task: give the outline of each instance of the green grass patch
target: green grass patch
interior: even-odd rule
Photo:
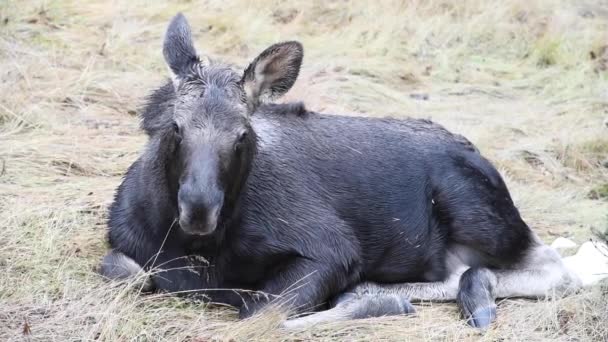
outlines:
[[[608,200],[608,183],[604,183],[596,187],[589,192],[588,197],[591,199],[595,199]]]

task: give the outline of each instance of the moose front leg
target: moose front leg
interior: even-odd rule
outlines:
[[[331,269],[332,261],[318,261],[310,259],[298,258],[271,274],[270,278],[266,279],[260,290],[263,294],[247,298],[241,307],[239,315],[241,319],[247,318],[253,315],[269,304],[274,304],[287,309],[292,313],[310,312],[322,305],[330,296],[343,290],[349,283],[345,270]]]
[[[153,280],[158,289],[179,295],[200,299],[206,302],[240,307],[243,303],[243,299],[247,294],[243,295],[236,290],[229,288],[225,288],[218,282],[217,273],[213,265],[207,264],[200,261],[194,262],[189,258],[170,251],[166,251],[160,254],[154,265],[158,265],[151,270],[153,276]]]
[[[142,291],[146,292],[156,290],[168,292],[173,294],[197,297],[206,301],[218,304],[225,304],[237,307],[241,306],[243,302],[242,298],[248,294],[241,295],[237,290],[219,288],[213,272],[209,273],[209,266],[195,265],[188,261],[188,257],[170,251],[166,251],[148,257],[148,262],[144,263],[150,275],[145,275],[144,267],[133,259],[118,250],[111,250],[103,259],[100,266],[100,273],[105,277],[111,280],[127,280],[136,281]]]

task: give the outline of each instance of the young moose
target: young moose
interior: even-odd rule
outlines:
[[[499,173],[469,141],[428,120],[400,120],[323,115],[306,111],[301,104],[267,104],[287,92],[297,79],[303,55],[302,45],[289,41],[271,46],[251,62],[242,75],[223,64],[198,59],[186,19],[180,13],[170,23],[162,49],[173,79],[152,94],[143,113],[143,127],[150,138],[144,153],[130,168],[110,209],[109,240],[113,250],[102,261],[102,273],[109,278],[124,278],[142,269],[154,271],[148,287],[171,292],[205,294],[211,301],[236,305],[243,319],[257,312],[275,298],[296,313],[312,312],[331,300],[331,309],[286,321],[286,327],[298,327],[319,322],[412,312],[411,300],[455,300],[471,326],[486,328],[495,317],[495,298],[517,296],[544,296],[548,291],[573,289],[580,285],[580,280],[566,269],[556,251],[542,244],[520,216]],[[242,289],[267,293],[269,297],[258,297],[218,289]]]

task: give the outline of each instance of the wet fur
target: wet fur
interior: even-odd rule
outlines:
[[[301,311],[312,309],[360,281],[390,282],[437,281],[446,278],[445,253],[448,243],[456,242],[479,249],[496,266],[507,266],[516,263],[530,244],[531,232],[521,219],[498,172],[464,139],[427,120],[405,119],[383,119],[336,116],[305,112],[301,105],[264,105],[252,116],[252,126],[259,139],[274,141],[256,151],[249,174],[231,213],[225,214],[219,231],[210,237],[194,238],[184,235],[174,223],[175,201],[166,173],[165,155],[170,147],[162,142],[166,134],[150,131],[167,113],[174,94],[168,84],[153,94],[144,114],[143,127],[152,135],[145,154],[132,165],[118,191],[110,212],[110,242],[114,250],[125,254],[147,269],[155,267],[165,270],[154,277],[158,289],[175,292],[217,288],[231,288],[255,290],[284,289],[309,274],[310,285],[301,287],[297,303]],[[213,291],[212,300],[240,306],[243,298],[231,291]],[[290,273],[289,267],[301,263],[301,271]],[[263,131],[256,131],[256,126],[264,126]],[[278,280],[273,276],[285,272]]]

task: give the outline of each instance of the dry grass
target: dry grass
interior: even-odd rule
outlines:
[[[0,252],[0,340],[226,340],[454,340],[469,339],[500,340],[608,340],[608,301],[600,287],[565,299],[536,302],[511,300],[500,303],[498,322],[484,335],[479,335],[460,321],[454,305],[420,305],[418,316],[377,319],[328,325],[292,334],[276,329],[281,316],[273,313],[250,321],[236,322],[234,310],[207,308],[203,304],[156,296],[138,296],[130,286],[106,284],[93,270],[104,251],[105,211],[120,178],[145,141],[134,115],[145,94],[166,76],[161,51],[161,38],[170,17],[183,10],[193,25],[199,50],[241,65],[274,41],[299,38],[306,46],[305,68],[289,99],[305,99],[309,107],[321,111],[375,115],[429,117],[470,138],[501,169],[526,220],[548,241],[558,234],[583,242],[593,229],[606,229],[607,197],[593,194],[608,185],[608,130],[604,123],[608,115],[608,4],[588,0],[428,1],[256,1],[181,1],[168,4],[140,0],[118,1],[4,1],[0,5]]]

